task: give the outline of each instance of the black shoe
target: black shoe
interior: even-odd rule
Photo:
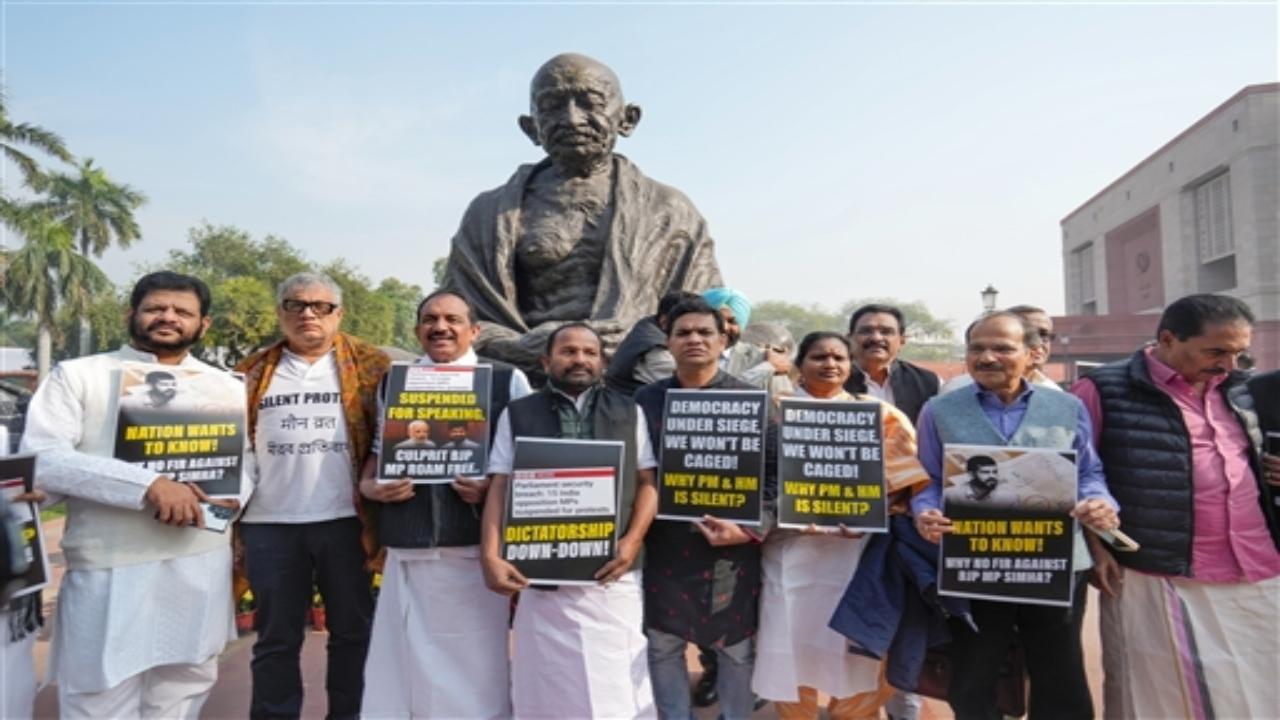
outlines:
[[[756,696],[755,703],[754,701],[753,711],[758,711],[770,702],[767,699]]]
[[[711,706],[718,701],[718,692],[716,687],[717,673],[712,671],[704,671],[702,675],[694,687],[692,693],[692,702],[694,706],[699,708]]]

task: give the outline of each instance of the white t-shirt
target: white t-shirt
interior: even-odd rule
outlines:
[[[259,404],[254,446],[259,482],[254,496],[241,521],[249,523],[298,523],[326,521],[356,515],[351,455],[334,352],[329,353],[312,364],[286,349]]]

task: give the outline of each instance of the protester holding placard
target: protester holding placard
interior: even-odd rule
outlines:
[[[49,582],[48,554],[39,525],[39,505],[48,499],[44,492],[33,489],[35,459],[29,456],[0,460],[0,491],[6,496],[0,503],[0,514],[9,514],[2,521],[16,525],[20,533],[31,532],[32,538],[16,538],[27,543],[29,565],[25,578],[19,583],[27,586],[15,591],[8,585],[0,597],[0,670],[0,718],[23,718],[32,716],[38,686],[35,665],[34,649],[39,631],[43,625],[41,588]],[[8,437],[0,437],[0,459],[9,454]]]
[[[881,662],[849,651],[846,639],[827,625],[856,568],[865,542],[862,535],[842,525],[826,528],[811,526],[803,531],[773,530],[763,546],[763,591],[760,610],[760,628],[753,684],[756,693],[775,702],[780,719],[818,718],[818,692],[828,695],[827,714],[834,720],[873,717],[895,691],[882,682]],[[800,374],[798,398],[878,404],[885,487],[892,495],[930,482],[917,460],[914,430],[904,413],[868,395],[853,396],[842,388],[851,373],[851,348],[849,340],[836,332],[817,332],[808,334],[800,343],[795,364]]]
[[[130,342],[118,350],[60,362],[31,399],[21,451],[39,453],[38,488],[67,498],[67,519],[61,545],[68,566],[59,591],[51,678],[57,683],[62,717],[196,717],[217,678],[217,656],[235,633],[232,611],[230,534],[205,531],[201,503],[208,498],[193,484],[114,458],[118,378],[125,360],[222,373],[188,353],[210,325],[210,292],[202,280],[162,270],[142,277],[132,289],[127,317]],[[238,508],[253,484],[242,481],[240,498],[216,501],[225,507]],[[241,389],[227,376],[233,395]]]
[[[364,463],[359,492],[378,508],[379,541],[387,550],[366,668],[362,710],[365,717],[460,717],[497,718],[510,716],[507,646],[508,602],[485,588],[480,566],[480,509],[490,482],[484,477],[455,477],[451,484],[415,484],[408,478],[389,483],[377,482],[377,456],[370,454]],[[415,364],[424,367],[454,366],[473,369],[480,362],[493,368],[487,418],[499,415],[508,402],[530,394],[529,382],[522,371],[504,363],[478,358],[471,345],[481,331],[470,303],[453,292],[440,290],[427,295],[417,309],[416,335],[425,354]]]
[[[656,511],[655,458],[644,414],[630,397],[603,385],[602,339],[588,324],[570,323],[552,332],[541,362],[549,384],[540,392],[510,403],[499,420],[489,470],[493,481],[485,506],[483,566],[486,584],[501,598],[527,587],[525,577],[500,554],[503,508],[515,457],[515,438],[540,438],[615,440],[623,443],[622,467],[617,500],[616,527],[619,533],[614,558],[601,558],[596,585],[562,585],[556,588],[537,587],[522,594],[515,613],[512,676],[513,709],[515,717],[654,717],[655,711],[646,660],[640,569],[643,565],[644,538]]]
[[[1100,463],[1092,445],[1092,426],[1083,405],[1070,394],[1037,390],[1024,379],[1040,337],[1037,330],[1014,312],[995,312],[974,323],[966,335],[966,366],[976,385],[931,399],[921,413],[918,429],[920,461],[933,482],[911,501],[918,531],[935,544],[953,525],[941,512],[944,444],[1051,448],[1076,451],[1079,502],[1071,513],[1081,522],[1103,531],[1117,528],[1117,504],[1107,490]],[[996,683],[1000,668],[1015,634],[1025,646],[1030,683],[1030,712],[1032,716],[1093,717],[1093,707],[1084,670],[1080,630],[1084,609],[1084,582],[1077,578],[1072,608],[973,599],[971,610],[977,633],[963,620],[952,619],[954,668],[947,698],[959,718],[997,718]],[[1089,557],[1077,530],[1074,560],[1077,574],[1089,566]]]
[[[649,643],[649,665],[658,712],[662,718],[688,718],[690,710],[688,672],[684,657],[687,642],[715,648],[719,659],[718,690],[723,717],[732,720],[750,717],[754,702],[751,687],[760,577],[760,534],[742,525],[708,515],[698,522],[656,520],[646,538],[645,599],[645,625]],[[671,310],[667,344],[676,361],[675,377],[643,386],[636,394],[636,402],[644,412],[652,445],[662,448],[662,421],[667,392],[672,389],[749,390],[749,386],[719,370],[718,361],[726,343],[723,317],[703,301],[688,301]],[[765,485],[765,501],[771,500],[770,485]]]

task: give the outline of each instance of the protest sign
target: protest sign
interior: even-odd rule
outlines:
[[[406,478],[421,484],[452,482],[456,476],[475,477],[484,475],[489,445],[489,411],[492,370],[490,365],[464,366],[422,365],[395,363],[387,374],[379,449],[378,478],[379,482],[391,482]]]
[[[119,374],[114,457],[143,467],[181,482],[193,482],[211,497],[237,497],[240,491],[243,476],[246,430],[245,390],[240,379],[227,373],[196,367],[151,364],[125,361]]]
[[[513,564],[530,582],[544,584],[595,584],[594,574],[614,557],[618,533],[620,482],[623,465],[624,444],[618,441],[566,440],[517,437],[512,475],[508,479],[502,535],[501,556]]]
[[[760,524],[764,462],[764,439],[767,419],[766,392],[750,390],[674,390],[667,390],[663,411],[660,466],[658,518],[672,520],[700,520],[706,515],[746,524]]]
[[[1072,598],[1075,519],[1069,515],[1075,504],[1078,484],[1075,451],[1067,450],[948,444],[944,446],[943,514],[953,522],[953,531],[943,536],[939,564],[939,594],[1012,602],[1069,606]]]
[[[10,594],[11,599],[39,591],[49,583],[50,573],[46,546],[38,507],[35,503],[15,501],[16,496],[33,490],[36,458],[33,454],[0,457],[0,492],[4,493],[11,519],[17,527],[17,540],[22,563],[26,568],[16,580]]]
[[[842,524],[848,528],[876,532],[886,532],[888,518],[884,474],[881,405],[877,402],[841,402],[785,397],[780,408],[778,470],[778,525],[784,527],[836,527]]]

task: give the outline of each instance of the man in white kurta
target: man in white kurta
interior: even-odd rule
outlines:
[[[359,489],[366,498],[383,503],[380,534],[387,551],[366,666],[362,715],[366,718],[504,718],[510,716],[508,637],[509,602],[485,589],[479,562],[478,521],[473,529],[417,526],[422,535],[389,524],[401,522],[393,505],[422,506],[422,513],[440,524],[451,525],[449,508],[457,509],[457,499],[470,505],[463,515],[476,521],[488,481],[459,477],[451,486],[414,486],[411,482],[379,483],[375,480],[377,457],[371,456],[365,465]],[[423,365],[475,366],[480,360],[471,346],[479,331],[472,309],[462,297],[439,290],[426,297],[419,306],[416,332],[425,354],[416,362]],[[519,369],[494,363],[495,394],[515,399],[531,393],[528,379]],[[495,392],[502,381],[506,393]]]
[[[586,324],[570,323],[551,333],[542,363],[549,383],[542,393],[512,403],[500,417],[488,468],[493,483],[485,508],[483,555],[486,582],[499,598],[524,589],[517,604],[513,630],[512,703],[516,718],[625,718],[656,717],[647,659],[647,643],[643,630],[643,596],[638,559],[644,536],[657,511],[656,460],[642,410],[628,396],[602,385],[602,340]],[[513,470],[516,436],[623,441],[634,457],[624,460],[618,502],[619,536],[614,557],[603,563],[595,574],[598,584],[527,588],[527,582],[517,569],[499,556],[506,483]]]
[[[146,362],[219,372],[187,354],[208,325],[209,291],[199,279],[162,271],[144,276],[134,288],[128,317],[131,342],[120,350],[61,362],[31,398],[21,450],[39,453],[37,487],[67,498],[67,520],[62,545],[68,568],[59,591],[51,675],[58,684],[62,717],[196,717],[217,677],[217,656],[234,633],[230,579],[231,561],[229,535],[202,530],[198,489],[114,458],[114,382],[124,361]],[[226,374],[229,394],[243,393],[240,384]],[[252,483],[243,479],[241,501],[247,498]]]

